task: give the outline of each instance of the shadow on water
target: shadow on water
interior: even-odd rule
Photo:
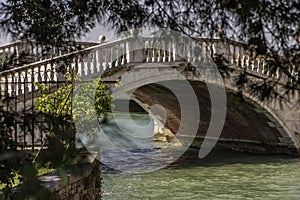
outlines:
[[[294,162],[300,162],[300,157],[295,157],[283,155],[265,155],[242,152],[230,150],[217,149],[217,148],[213,149],[205,158],[200,159],[198,156],[199,149],[193,148],[189,148],[178,160],[165,169],[177,169],[195,167],[200,166],[213,167],[236,164],[251,164],[255,165],[260,164],[282,164]]]
[[[204,158],[200,159],[198,156],[199,149],[193,148],[189,148],[183,155],[174,162],[162,169],[163,170],[171,170],[186,169],[198,167],[218,167],[234,165],[238,164],[245,165],[253,165],[253,166],[262,164],[271,165],[280,165],[287,164],[296,163],[300,161],[300,157],[295,157],[283,155],[264,155],[228,150],[215,149],[211,152]],[[131,153],[136,153],[137,157],[141,157],[141,154],[145,155],[150,153],[154,153],[158,152],[160,148],[154,148],[150,149],[132,149],[127,151]],[[112,168],[102,163],[102,172],[108,172],[121,173],[123,172]],[[136,164],[144,165],[143,161],[138,159],[134,161],[139,163]],[[123,163],[126,165],[130,166],[130,163]],[[164,161],[161,160],[157,162]]]

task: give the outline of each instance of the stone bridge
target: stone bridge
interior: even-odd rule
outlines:
[[[219,115],[224,118],[224,129],[222,124],[221,136],[210,134],[207,138],[213,140],[218,140],[218,147],[254,152],[269,153],[281,153],[293,155],[299,155],[300,143],[300,117],[299,90],[286,95],[287,102],[280,99],[271,99],[261,100],[259,96],[253,93],[246,87],[242,92],[243,98],[238,95],[240,91],[236,81],[239,76],[244,73],[254,82],[269,80],[276,83],[276,90],[281,94],[285,84],[293,81],[278,69],[274,72],[272,67],[267,64],[271,60],[266,56],[258,56],[254,57],[247,45],[227,39],[186,38],[182,36],[142,37],[134,31],[128,37],[109,42],[72,44],[63,49],[39,46],[21,41],[0,47],[1,62],[2,66],[7,66],[7,58],[12,56],[11,67],[0,72],[1,95],[12,97],[13,102],[6,105],[23,112],[34,109],[35,98],[37,94],[37,87],[32,83],[39,82],[57,88],[65,81],[63,74],[68,71],[75,70],[82,79],[88,81],[96,77],[102,77],[106,81],[113,81],[118,80],[122,87],[112,88],[113,94],[118,98],[124,94],[128,95],[146,109],[155,104],[162,105],[165,110],[165,118],[158,112],[148,109],[164,126],[176,134],[180,129],[180,123],[184,119],[198,122],[196,138],[201,143],[206,137],[207,131],[219,131],[213,124],[213,118]],[[172,88],[184,94],[184,86],[188,82],[195,93],[201,116],[198,120],[184,116]],[[32,133],[19,131],[23,121],[16,122],[14,139],[28,146],[34,148],[41,145],[45,134],[33,127],[36,122],[32,121]],[[229,70],[229,76],[221,76],[213,60],[220,55]],[[217,101],[211,101],[212,95],[225,94],[225,107],[220,107],[222,111],[213,111],[209,108],[221,104]],[[22,64],[20,57],[21,53],[25,48],[29,57],[29,63]],[[182,143],[189,134],[180,134]],[[296,69],[290,68],[290,73],[296,76]],[[171,90],[166,86],[173,85]],[[186,127],[182,128],[186,131],[190,129]],[[77,45],[79,48],[71,48]],[[193,144],[197,145],[196,139]],[[215,94],[214,91],[221,91]],[[225,88],[224,93],[221,88]]]

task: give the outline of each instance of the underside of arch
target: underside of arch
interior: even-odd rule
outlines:
[[[228,149],[255,153],[272,154],[278,154],[299,155],[298,149],[294,145],[288,133],[281,127],[279,122],[268,112],[258,104],[246,97],[242,96],[230,89],[226,90],[227,100],[227,110],[224,128],[215,148],[224,149]],[[180,106],[174,94],[169,90],[161,85],[155,83],[142,86],[135,90],[133,94],[134,97],[144,104],[150,106],[154,104],[161,104],[167,111],[167,119],[164,127],[170,129],[175,135],[178,130],[181,117],[180,110]],[[211,118],[211,103],[208,89],[205,83],[196,81],[190,81],[191,84],[197,95],[200,112],[200,121],[197,135],[192,143],[192,147],[200,148],[207,131]],[[181,81],[177,80],[175,84],[181,84]],[[184,138],[181,138],[181,141],[184,145]]]

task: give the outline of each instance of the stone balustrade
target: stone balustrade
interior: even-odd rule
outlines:
[[[88,47],[96,45],[98,43],[80,42],[67,42],[59,46],[43,45],[25,41],[24,40],[21,40],[8,44],[0,46],[0,69],[6,69],[30,63],[52,58],[56,56],[60,56],[80,49],[84,49]]]
[[[0,72],[1,92],[5,92],[13,96],[23,95],[24,93],[33,91],[36,89],[33,84],[34,82],[49,83],[54,83],[58,81],[62,81],[62,73],[74,69],[78,72],[79,76],[99,75],[108,69],[119,67],[129,63],[139,63],[156,62],[160,63],[167,62],[182,62],[199,63],[203,66],[212,62],[211,58],[217,55],[222,55],[229,65],[229,67],[241,70],[245,70],[249,73],[263,78],[267,78],[271,76],[274,80],[287,82],[289,78],[284,74],[280,72],[279,68],[274,68],[266,63],[273,60],[265,56],[258,56],[254,58],[251,54],[251,50],[244,44],[228,40],[224,41],[219,39],[197,39],[199,43],[189,43],[190,40],[170,38],[137,38],[130,37],[116,41],[108,42],[89,47],[82,50],[72,51],[70,49],[62,55],[63,51],[60,49],[52,48],[50,53],[43,58],[43,46],[37,46],[29,48],[31,54],[35,55],[35,62],[25,65]],[[2,58],[13,52],[19,53],[23,42],[19,41],[14,43],[0,47],[0,54]],[[297,72],[294,68],[289,70],[291,75],[295,75]],[[89,46],[93,44],[79,43],[77,44]]]

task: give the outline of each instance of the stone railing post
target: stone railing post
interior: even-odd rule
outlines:
[[[16,64],[20,64],[22,61],[22,59],[26,60],[25,56],[28,56],[30,53],[30,46],[25,37],[24,34],[21,33],[18,38],[19,45],[15,47],[17,48],[15,49],[16,53]]]
[[[129,58],[129,62],[145,62],[145,51],[143,47],[144,46],[142,41],[141,38],[138,37],[138,30],[136,29],[131,29],[131,37],[129,41],[128,48]]]

